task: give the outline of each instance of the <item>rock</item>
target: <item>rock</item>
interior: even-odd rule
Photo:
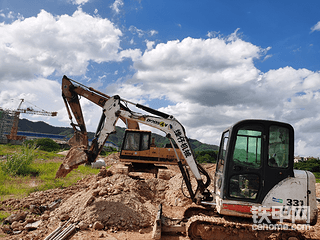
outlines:
[[[84,230],[88,229],[89,225],[86,223],[82,221],[82,223],[81,221],[78,225],[80,229],[80,230]]]
[[[26,217],[28,213],[26,212],[19,212],[21,213],[13,214],[4,220],[4,224],[8,224],[7,223],[11,224],[15,221],[25,220]]]
[[[30,208],[29,208],[31,212],[32,213],[36,214],[40,214],[41,213],[39,207],[35,205],[30,205]]]
[[[108,191],[104,189],[105,190],[101,190],[99,193],[99,196],[103,196],[108,194]]]
[[[101,222],[97,221],[93,224],[93,229],[97,230],[101,230],[105,227],[104,226]]]
[[[90,203],[93,203],[95,199],[94,195],[93,197],[92,195],[88,200],[85,205],[86,207],[90,205],[92,204]]]
[[[40,219],[39,221],[32,223],[27,224],[25,227],[25,229],[31,231],[29,230],[34,230],[38,228],[42,222]]]
[[[92,192],[92,196],[96,197],[97,196],[99,195],[100,189],[97,189]]]
[[[32,223],[36,221],[34,218],[28,218],[30,219],[26,219],[26,223]]]
[[[11,229],[9,225],[3,225],[2,228],[1,228],[4,233],[11,233]]]
[[[11,224],[11,228],[14,230],[20,226],[20,223],[16,221],[15,221]]]
[[[108,170],[105,170],[107,169],[103,166],[102,168],[101,166],[100,173],[99,171],[98,176],[103,178],[112,176],[112,172]]]
[[[42,220],[48,220],[49,219],[49,215],[47,214],[43,214],[41,217]]]
[[[61,222],[62,221],[65,221],[69,219],[71,217],[67,214],[62,214],[60,217]]]
[[[98,237],[99,238],[104,238],[104,234],[102,233],[100,233]]]

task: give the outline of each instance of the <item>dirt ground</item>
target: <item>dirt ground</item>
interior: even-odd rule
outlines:
[[[85,178],[79,181],[74,185],[63,189],[54,189],[32,193],[24,199],[10,199],[0,202],[0,211],[7,211],[12,214],[5,222],[0,231],[0,239],[17,240],[36,240],[44,239],[57,228],[65,223],[74,224],[77,231],[68,238],[74,240],[95,239],[118,240],[137,240],[152,239],[152,230],[159,204],[162,204],[164,216],[175,218],[182,218],[185,209],[193,203],[183,195],[181,188],[182,178],[177,166],[169,166],[167,170],[161,170],[157,178],[148,173],[126,173],[126,169],[119,162],[118,154],[113,154],[107,157],[103,158],[107,166],[112,166],[107,170],[103,168],[98,175]],[[320,239],[320,219],[311,230],[303,233],[304,239]],[[162,240],[184,240],[189,238],[183,234],[174,235],[162,235]],[[210,174],[214,174],[215,164],[205,164],[204,166]],[[320,185],[317,183],[317,196],[320,197]]]

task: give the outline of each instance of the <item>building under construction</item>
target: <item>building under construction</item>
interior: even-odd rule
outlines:
[[[9,134],[12,128],[14,119],[15,111],[0,108],[0,143],[4,144],[8,143],[8,140],[6,135]]]
[[[25,101],[22,98],[18,108],[18,109],[14,110],[6,109],[2,109],[0,106],[0,143],[4,143],[21,144],[21,142],[27,137],[23,136],[18,136],[17,131],[18,133],[18,125],[19,121],[20,113],[33,114],[47,116],[53,116],[51,117],[57,116],[57,112],[48,112],[44,110],[39,111],[34,109],[30,107],[23,109],[21,108],[21,104]]]

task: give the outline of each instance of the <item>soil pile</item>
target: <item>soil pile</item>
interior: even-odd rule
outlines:
[[[156,208],[154,204],[157,202],[157,184],[153,181],[141,181],[133,179],[126,175],[116,174],[105,178],[93,179],[87,184],[87,188],[73,195],[61,204],[62,205],[50,214],[54,222],[56,217],[67,219],[71,218],[73,222],[79,222],[80,224],[89,226],[98,221],[106,228],[116,230],[131,230],[139,228],[147,227],[153,224],[153,218],[156,214]],[[151,203],[152,199],[156,200]]]

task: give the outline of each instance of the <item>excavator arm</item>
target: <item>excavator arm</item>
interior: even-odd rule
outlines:
[[[82,112],[81,106],[79,100],[81,96],[85,97],[85,98],[103,108],[106,102],[109,98],[111,97],[107,95],[90,87],[89,88],[71,79],[66,76],[63,76],[62,83],[62,97],[64,101],[68,114],[70,121],[75,133],[72,139],[70,139],[69,143],[71,146],[75,146],[88,145],[87,132],[84,119]],[[137,122],[132,121],[122,118],[123,122],[126,124],[128,129],[139,129],[139,126]],[[73,123],[71,111],[76,120],[77,124]],[[124,105],[120,107],[125,108]]]
[[[178,164],[189,193],[190,198],[195,202],[199,203],[211,199],[211,195],[207,188],[210,184],[211,179],[208,174],[196,161],[188,140],[186,136],[184,127],[172,116],[148,107],[130,102],[120,98],[119,96],[113,96],[102,100],[106,100],[103,107],[103,111],[95,137],[89,150],[78,149],[74,152],[81,152],[88,157],[81,158],[78,154],[76,160],[67,162],[66,160],[61,166],[57,173],[56,177],[64,176],[73,169],[82,163],[92,160],[94,161],[102,148],[109,135],[116,131],[115,127],[116,123],[119,118],[126,122],[135,123],[138,127],[140,122],[141,123],[163,131],[169,139],[173,147],[175,142],[184,156],[187,166],[183,165],[176,152]],[[127,106],[128,104],[132,104],[141,109],[156,116],[144,115],[130,110]],[[189,168],[197,182],[197,187],[195,190],[191,185],[191,181],[188,169]],[[201,178],[204,174],[206,181]],[[81,107],[77,103],[76,107]],[[77,122],[80,126],[80,121]]]
[[[100,132],[103,125],[103,121],[101,121],[96,132],[96,136],[91,145],[89,150],[87,132],[80,102],[80,97],[83,97],[103,108],[110,96],[109,96],[90,87],[89,88],[63,75],[62,82],[62,97],[64,101],[71,124],[74,130],[74,136],[67,142],[71,147],[63,162],[60,166],[56,174],[56,178],[64,177],[75,168],[84,163],[90,162],[94,162],[101,151],[107,138],[105,138],[103,143],[97,144],[95,139],[99,137]],[[121,117],[122,120],[126,125],[128,129],[139,129],[138,123]],[[125,109],[127,108],[121,104],[121,109]],[[74,116],[76,123],[72,121]]]

